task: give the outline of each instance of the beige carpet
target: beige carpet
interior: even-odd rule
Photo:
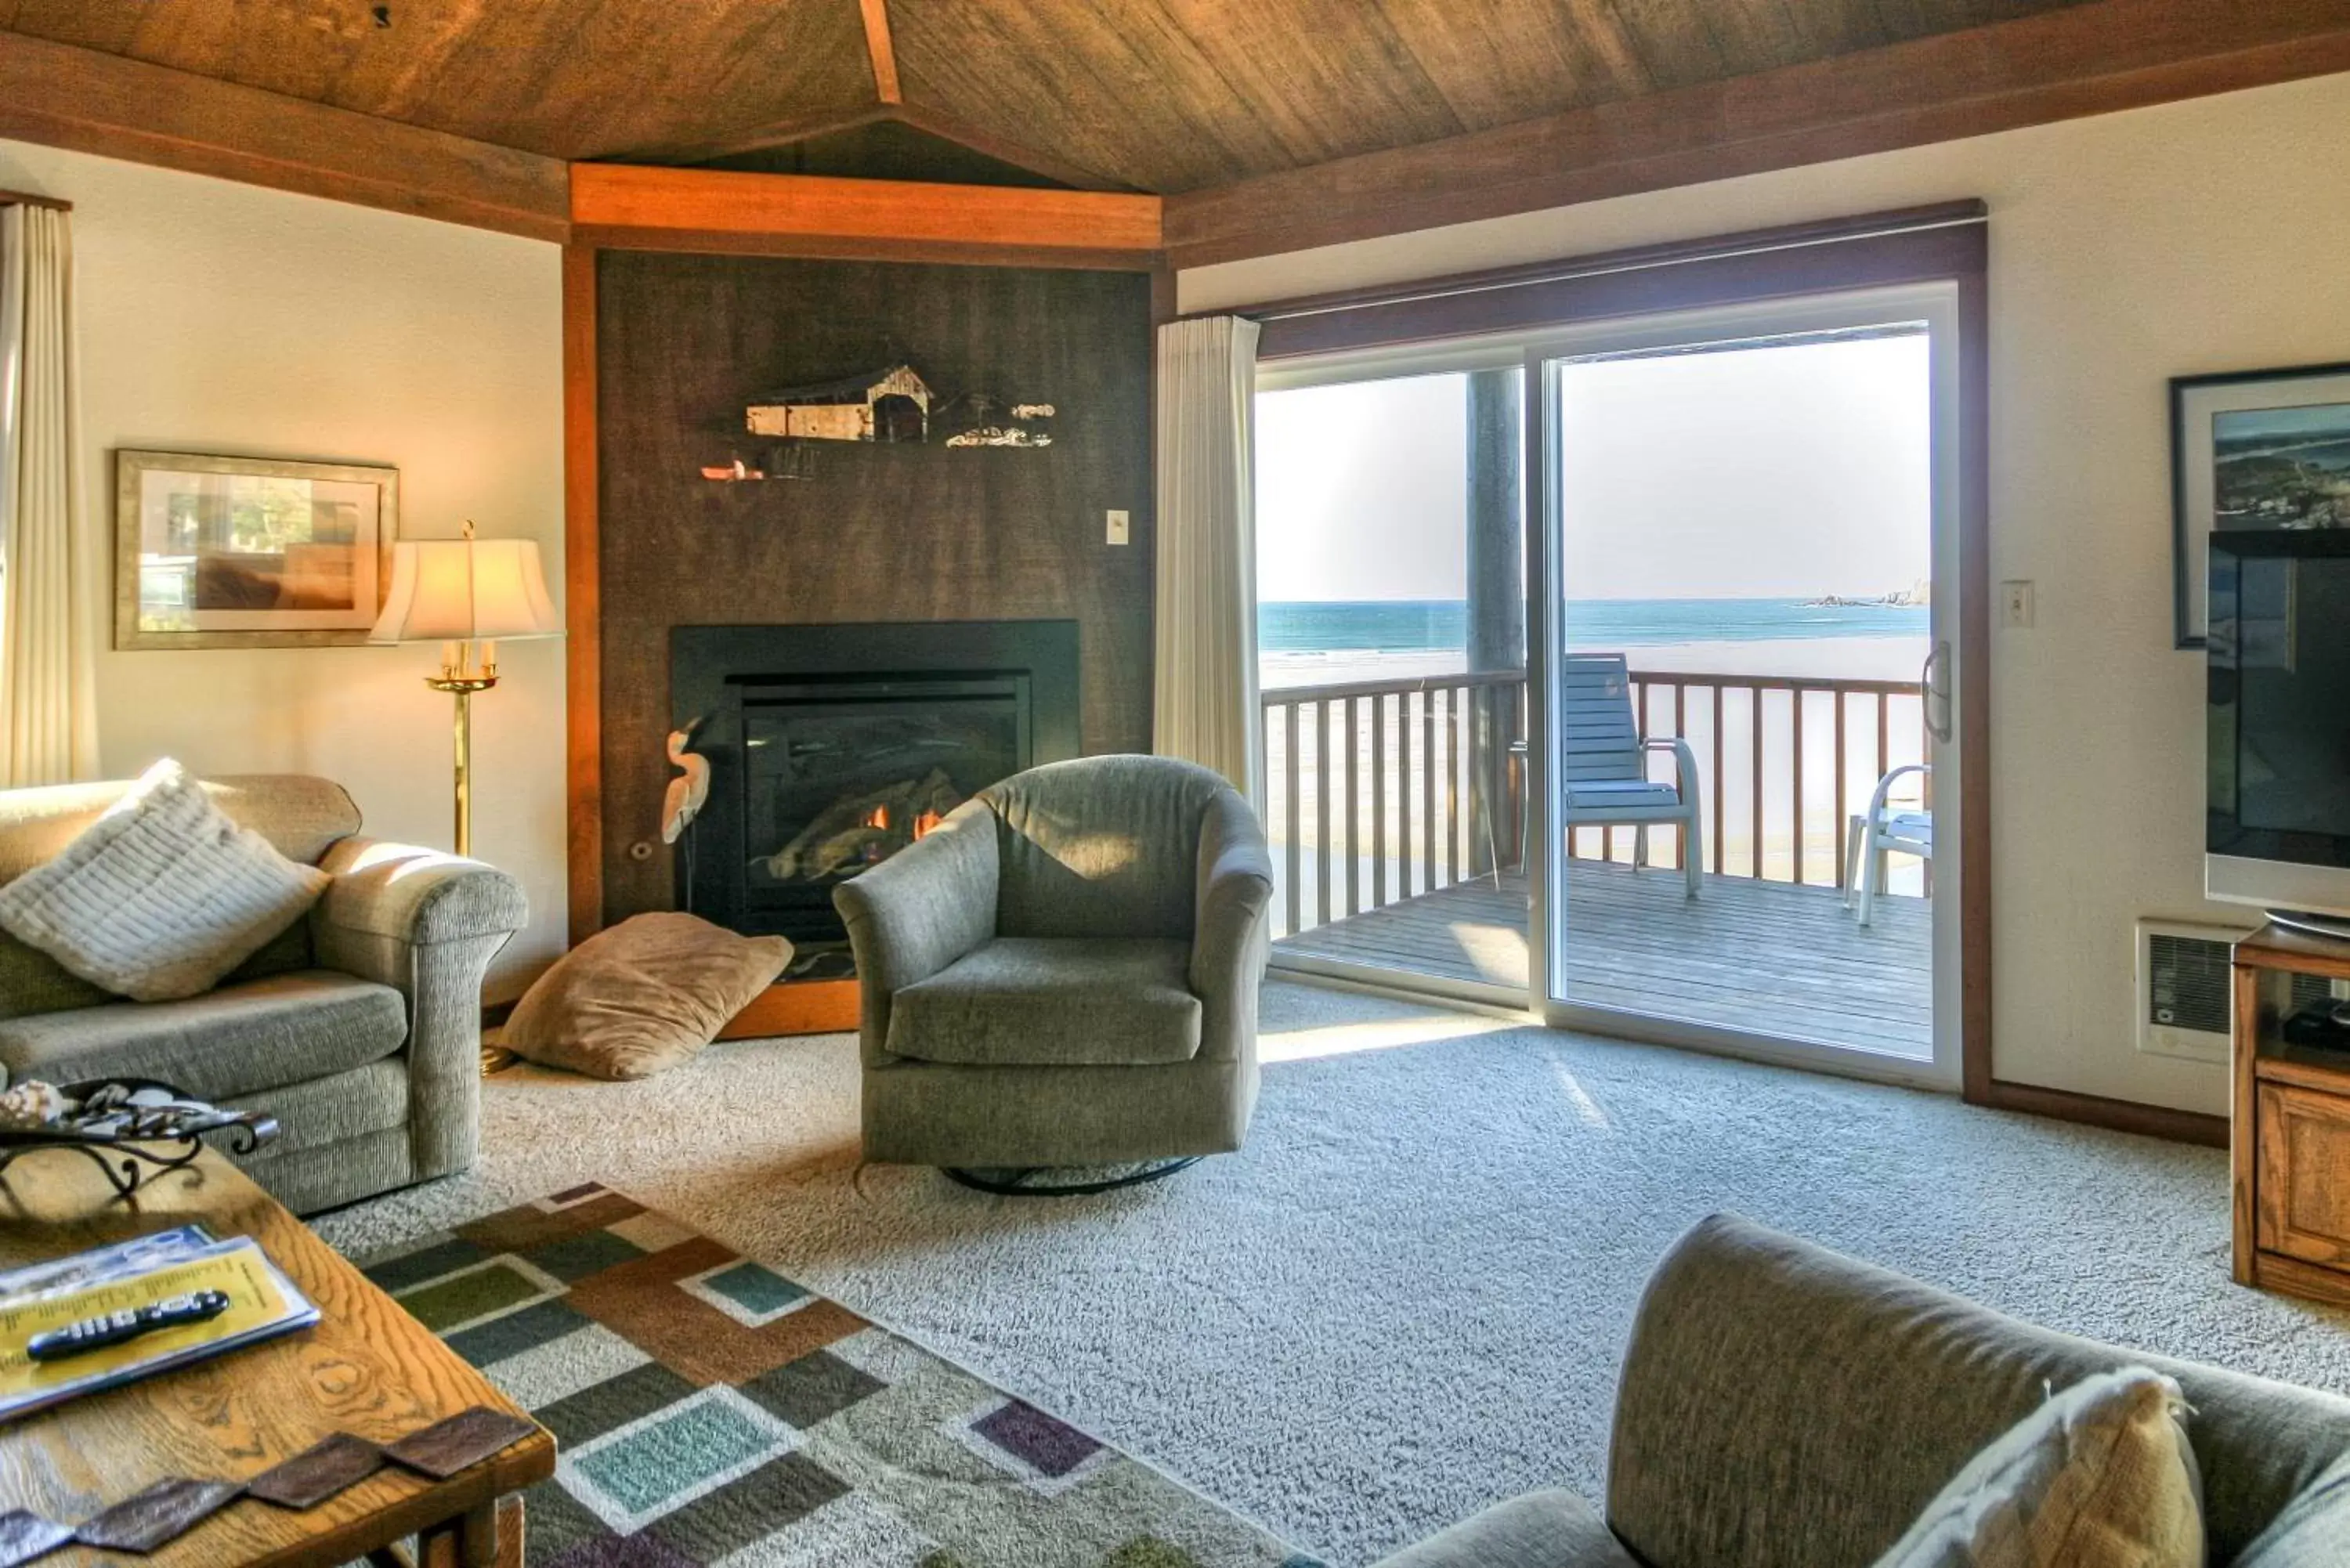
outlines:
[[[484,1159],[473,1173],[322,1218],[321,1233],[360,1254],[586,1179],[631,1193],[1185,1480],[1339,1567],[1367,1562],[1489,1501],[1546,1483],[1599,1491],[1617,1358],[1647,1269],[1673,1235],[1703,1213],[1729,1207],[2064,1328],[2350,1392],[2350,1316],[2239,1289],[2227,1279],[2228,1192],[2222,1155],[1963,1106],[1950,1098],[1595,1039],[1288,984],[1265,994],[1265,1089],[1248,1149],[1150,1187],[1070,1201],[988,1199],[917,1169],[858,1167],[854,1042],[837,1037],[725,1044],[660,1079],[613,1085],[518,1068],[487,1085]]]

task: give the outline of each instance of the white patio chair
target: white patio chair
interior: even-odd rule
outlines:
[[[1701,801],[1694,753],[1684,739],[1643,737],[1633,710],[1627,658],[1620,654],[1565,655],[1560,674],[1563,778],[1560,785],[1565,827],[1627,826],[1635,827],[1635,866],[1648,865],[1648,828],[1654,825],[1674,826],[1680,831],[1687,897],[1696,898],[1702,878]],[[1670,750],[1676,762],[1676,780],[1669,784],[1647,777],[1648,753]]]
[[[1846,871],[1845,902],[1851,908],[1857,894],[1857,925],[1870,925],[1875,899],[1885,889],[1888,854],[1898,852],[1930,861],[1933,851],[1933,820],[1930,809],[1922,804],[1917,810],[1897,809],[1889,797],[1895,783],[1911,773],[1920,775],[1921,781],[1930,781],[1930,765],[1914,763],[1895,768],[1877,782],[1866,814],[1849,817],[1846,852]]]

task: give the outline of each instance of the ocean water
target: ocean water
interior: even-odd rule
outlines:
[[[1791,598],[1568,600],[1564,626],[1571,647],[1617,649],[1703,643],[1836,639],[1924,639],[1929,631],[1929,610],[1922,606],[1823,606]],[[1468,606],[1458,600],[1357,602],[1264,602],[1258,608],[1260,651],[1265,655],[1323,653],[1409,654],[1465,649]]]

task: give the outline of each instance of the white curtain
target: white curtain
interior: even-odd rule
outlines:
[[[0,208],[0,789],[92,778],[97,771],[92,600],[79,587],[94,576],[76,464],[79,438],[78,368],[73,321],[73,268],[68,213],[50,208],[15,204]]]
[[[1258,707],[1253,435],[1257,323],[1234,317],[1170,322],[1159,331],[1157,378],[1157,557],[1154,732],[1156,751],[1215,768],[1260,807],[1261,742]]]

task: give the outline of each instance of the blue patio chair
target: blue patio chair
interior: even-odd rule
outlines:
[[[1627,826],[1635,827],[1635,866],[1648,864],[1648,828],[1654,825],[1674,826],[1680,831],[1687,897],[1697,897],[1702,876],[1701,799],[1694,753],[1682,738],[1644,738],[1633,711],[1627,658],[1621,654],[1571,654],[1561,662],[1559,714],[1563,731],[1561,792],[1565,826]],[[1648,753],[1671,751],[1677,774],[1672,783],[1652,782],[1646,774]]]

